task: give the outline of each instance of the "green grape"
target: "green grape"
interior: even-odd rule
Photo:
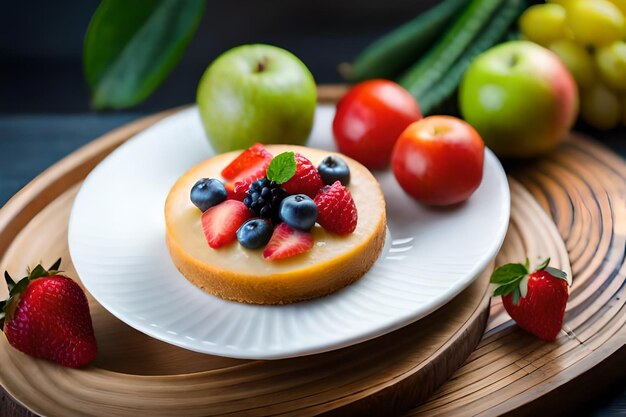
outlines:
[[[625,22],[624,17],[620,11],[614,4],[607,0],[573,0],[566,8],[566,23],[572,31],[576,41],[584,45],[602,46],[623,38],[625,34]]]
[[[582,92],[581,109],[582,118],[588,123],[598,129],[603,130],[607,130],[617,126],[622,118],[620,102],[619,97],[600,82],[596,82],[592,87],[587,90]]]
[[[555,42],[549,45],[549,49],[556,53],[564,64],[569,70],[574,78],[580,90],[589,88],[593,83],[595,78],[593,60],[586,49],[571,40],[564,39]]]
[[[626,18],[626,0],[608,0],[612,3],[621,11],[622,15]]]
[[[619,91],[626,91],[626,43],[622,41],[618,41],[606,46],[602,47],[597,50],[595,56],[595,63],[601,78],[610,87]]]
[[[519,25],[521,32],[526,39],[539,44],[545,46],[557,40],[567,38],[566,15],[565,9],[561,5],[555,4],[539,4],[530,7],[522,14],[519,20]]]

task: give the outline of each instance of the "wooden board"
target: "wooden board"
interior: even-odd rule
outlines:
[[[100,353],[93,366],[82,370],[72,370],[25,356],[9,346],[4,336],[0,336],[0,384],[30,410],[40,414],[64,416],[73,415],[135,415],[138,411],[147,415],[218,415],[244,413],[250,415],[280,414],[309,415],[325,412],[358,414],[373,411],[380,413],[405,410],[428,397],[467,357],[481,338],[488,314],[489,299],[487,290],[489,270],[453,301],[427,318],[393,333],[359,345],[320,355],[277,361],[245,361],[198,354],[163,343],[137,332],[116,319],[89,297]],[[67,242],[67,222],[73,200],[83,177],[107,154],[126,139],[168,113],[164,113],[121,129],[81,149],[45,172],[14,197],[0,212],[0,268],[17,274],[24,266],[41,261],[47,263],[61,255],[66,261],[64,268],[69,276],[78,276],[69,261]],[[14,415],[28,415],[24,408],[11,406],[4,407]],[[548,216],[537,219],[537,227],[550,227]]]
[[[597,142],[573,134],[552,156],[517,167],[508,167],[508,171],[524,185],[552,218],[565,242],[571,263],[574,283],[570,291],[563,332],[555,343],[542,342],[521,331],[512,324],[499,302],[493,302],[486,334],[478,347],[448,382],[435,392],[428,402],[406,414],[412,416],[462,415],[499,415],[505,413],[524,415],[550,415],[557,412],[574,412],[579,403],[590,398],[617,378],[626,375],[623,360],[626,354],[626,317],[624,313],[626,298],[626,267],[624,263],[626,246],[626,162]],[[527,234],[528,230],[513,231],[509,233]]]
[[[488,300],[484,277],[435,315],[392,334],[361,345],[313,357],[272,362],[231,360],[194,354],[148,338],[115,320],[91,299],[94,318],[102,353],[94,367],[81,371],[72,371],[26,357],[10,348],[0,336],[0,381],[11,393],[34,410],[49,415],[99,414],[103,415],[156,414],[206,415],[231,413],[307,415],[321,413],[341,414],[365,412],[388,415],[422,401],[461,363],[477,341],[476,331],[484,322]],[[497,262],[522,259],[527,253],[533,258],[549,255],[557,260],[556,264],[567,269],[570,255],[575,281],[566,318],[566,330],[555,344],[540,342],[512,326],[499,304],[494,299],[487,334],[462,368],[425,403],[409,411],[407,415],[494,414],[513,411],[528,412],[535,404],[552,406],[549,396],[584,379],[590,369],[618,352],[626,339],[619,313],[623,303],[622,291],[625,223],[624,182],[626,167],[621,159],[594,142],[572,136],[555,155],[524,169],[509,169],[524,186],[512,180],[512,224]],[[41,259],[48,262],[66,250],[65,233],[66,219],[77,184],[101,158],[135,132],[142,129],[164,115],[157,115],[151,120],[143,120],[112,133],[61,161],[24,189],[0,211],[0,268],[18,268]],[[14,415],[28,415],[12,403],[3,409]],[[574,404],[585,395],[567,396],[568,402]],[[591,390],[587,384],[580,394]]]

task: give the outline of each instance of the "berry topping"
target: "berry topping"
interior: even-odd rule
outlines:
[[[293,228],[304,231],[309,231],[314,225],[318,216],[318,210],[314,201],[309,197],[304,194],[299,194],[286,197],[281,203],[280,206],[279,215],[281,220]]]
[[[326,186],[321,189],[314,200],[318,208],[318,217],[317,222],[328,231],[339,234],[345,234],[352,233],[355,229],[357,224],[358,216],[356,207],[349,190],[338,181],[337,181],[330,186]]]
[[[297,153],[295,153],[295,159],[297,164],[295,175],[281,185],[289,194],[305,194],[313,199],[317,193],[324,185],[320,176],[315,166],[305,157]]]
[[[264,258],[268,260],[277,260],[286,258],[300,254],[310,250],[313,246],[313,239],[310,233],[305,232],[294,229],[284,223],[280,223],[275,229],[269,242],[263,252]]]
[[[251,212],[242,202],[235,200],[227,200],[203,212],[202,218],[202,226],[207,242],[211,248],[217,249],[230,243],[236,239],[236,234],[241,225],[251,217]]]
[[[272,156],[262,145],[257,143],[243,152],[226,167],[222,171],[222,177],[228,181],[225,185],[228,194],[228,198],[243,201],[250,185],[256,180],[264,177],[267,168],[272,160]]]
[[[269,241],[272,235],[273,229],[271,224],[267,219],[255,218],[245,222],[237,231],[237,239],[241,245],[249,249],[256,249],[266,245]]]
[[[264,218],[271,219],[275,224],[279,222],[279,210],[281,202],[288,195],[280,185],[273,181],[263,178],[252,183],[249,188],[247,195],[244,200],[244,204],[258,216]]]
[[[227,196],[226,190],[222,182],[216,179],[202,178],[195,183],[190,192],[190,198],[193,204],[203,212],[225,200]]]
[[[245,150],[228,165],[222,170],[221,174],[224,179],[229,181],[242,179],[250,176],[258,171],[263,165],[265,170],[272,159],[272,155],[264,148],[262,144],[258,143]],[[264,171],[262,176],[265,175]]]
[[[322,179],[324,184],[331,185],[336,181],[340,181],[343,186],[348,186],[350,181],[350,171],[348,166],[344,160],[337,156],[329,155],[321,162],[318,168],[318,172]]]
[[[81,287],[73,280],[60,274],[59,268],[61,261],[60,258],[48,271],[40,265],[28,271],[29,275],[16,282],[5,271],[5,277],[11,296],[8,300],[0,302],[0,315],[4,317],[4,331],[7,341],[15,348],[29,355],[50,360],[71,368],[81,367],[93,361],[97,355],[97,346],[87,299]]]

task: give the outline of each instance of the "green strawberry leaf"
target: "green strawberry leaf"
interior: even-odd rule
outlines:
[[[551,258],[546,258],[536,269],[536,271],[544,270],[549,265],[550,259]]]
[[[49,269],[49,271],[59,271],[59,268],[61,264],[61,258],[59,258]]]
[[[516,305],[519,303],[520,297],[521,295],[519,286],[517,286],[513,291],[513,304]]]
[[[526,270],[530,270],[530,262],[528,257],[526,257],[524,267],[525,265]]]
[[[285,183],[295,175],[297,165],[294,153],[292,152],[284,152],[274,157],[267,168],[266,176],[270,181],[274,181],[279,184]]]
[[[517,263],[511,263],[500,266],[496,269],[491,276],[490,282],[494,284],[504,284],[509,283],[513,281],[520,280],[526,275],[528,274],[528,269],[524,265]]]
[[[22,279],[17,283],[15,285],[11,290],[9,294],[12,297],[24,291],[24,290],[28,285],[30,281],[28,277]]]
[[[29,271],[29,276],[27,277],[31,280],[32,280],[49,275],[47,270],[40,264],[39,264],[31,271]],[[21,283],[24,280],[20,280]]]
[[[562,279],[567,281],[567,273],[563,271],[556,268],[550,267],[546,267],[543,269],[551,275],[559,279]]]

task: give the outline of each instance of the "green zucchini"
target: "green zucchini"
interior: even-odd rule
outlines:
[[[472,44],[461,56],[447,72],[441,77],[440,81],[433,85],[419,96],[419,102],[420,108],[425,115],[431,114],[433,110],[438,108],[447,98],[454,94],[465,72],[475,57],[508,37],[508,31],[511,26],[526,7],[526,2],[523,0],[507,0],[498,10],[493,18],[477,37]]]
[[[379,39],[366,48],[355,60],[345,75],[350,82],[357,82],[373,78],[393,78],[409,67],[418,55],[425,51],[442,32],[455,15],[460,12],[469,0],[444,0],[444,1]]]
[[[471,44],[481,30],[489,21],[498,7],[503,3],[511,0],[472,0],[461,15],[438,43],[425,56],[406,72],[404,76],[400,78],[399,83],[406,89],[419,101],[424,92],[436,84]]]

